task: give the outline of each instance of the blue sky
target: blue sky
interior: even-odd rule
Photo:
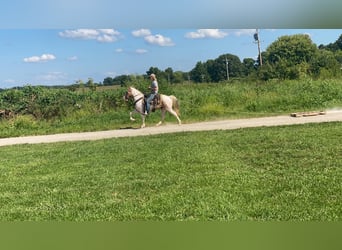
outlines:
[[[0,11],[0,88],[9,88],[15,86],[43,84],[48,85],[71,84],[78,80],[85,81],[92,77],[97,83],[108,76],[113,77],[124,74],[143,74],[152,66],[163,70],[170,66],[173,70],[190,71],[198,61],[204,61],[217,58],[221,54],[229,53],[239,56],[241,60],[245,58],[256,58],[257,48],[253,38],[256,27],[260,28],[260,36],[263,51],[280,36],[306,32],[317,45],[335,42],[342,32],[342,17],[341,13],[342,1],[327,0],[323,3],[317,0],[258,0],[239,0],[238,2],[229,0],[178,0],[171,1],[151,0],[37,0],[2,0]],[[324,30],[318,28],[330,28]]]
[[[144,74],[152,66],[164,70],[169,66],[175,71],[190,71],[198,61],[205,61],[209,59],[214,59],[223,54],[230,53],[239,56],[241,60],[245,58],[256,58],[258,53],[257,46],[254,42],[253,35],[256,29],[149,29],[145,28],[133,29],[122,29],[109,28],[105,29],[0,29],[0,52],[2,60],[0,62],[0,88],[7,88],[29,84],[35,85],[39,84],[50,85],[71,84],[79,80],[87,81],[89,77],[98,82],[109,76],[113,77],[124,74]],[[269,45],[282,35],[303,34],[309,34],[316,45],[334,43],[342,33],[342,29],[307,29],[303,30],[295,29],[259,29],[262,50],[266,50]]]

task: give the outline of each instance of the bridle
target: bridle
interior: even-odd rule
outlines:
[[[128,101],[130,97],[134,100],[135,100],[134,103],[135,104],[139,101],[144,98],[144,95],[143,94],[139,94],[139,93],[135,95],[131,94],[129,94],[129,91],[126,91],[125,96],[124,96],[126,101]],[[142,95],[141,97],[136,100],[134,99],[140,95]]]

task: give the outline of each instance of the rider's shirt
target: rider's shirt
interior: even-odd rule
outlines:
[[[158,83],[155,79],[153,82],[152,80],[151,87],[151,93],[154,94],[158,93]]]

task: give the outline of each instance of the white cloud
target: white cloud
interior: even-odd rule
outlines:
[[[313,35],[311,33],[307,32],[305,32],[304,35],[308,35],[310,38],[311,40],[313,37]]]
[[[138,29],[140,30],[136,30],[132,31],[132,35],[136,37],[142,37],[148,43],[153,45],[164,46],[173,46],[175,45],[171,38],[169,38],[159,34],[153,35],[151,31],[148,29]],[[145,51],[144,53],[146,53]]]
[[[198,30],[194,32],[190,32],[185,35],[186,38],[193,39],[198,39],[209,38],[220,39],[225,37],[229,34],[226,32],[222,31],[218,29],[198,29]]]
[[[175,45],[170,38],[166,37],[162,36],[164,35],[156,34],[158,35],[151,35],[147,36],[144,38],[147,43],[160,46],[173,46]]]
[[[137,49],[135,52],[138,54],[144,54],[148,52],[147,50],[143,49]]]
[[[6,83],[7,83],[11,84],[17,82],[15,80],[11,79],[7,79],[3,81]]]
[[[124,50],[121,48],[119,48],[115,50],[117,53],[122,53]]]
[[[98,30],[104,34],[114,36],[119,36],[120,34],[121,33],[113,29],[100,29]]]
[[[136,37],[145,37],[151,35],[151,31],[148,29],[139,29],[141,30],[136,30],[132,32],[132,35]]]
[[[64,38],[76,39],[91,40],[96,40],[99,42],[105,42],[109,43],[114,42],[118,40],[121,33],[113,29],[77,29],[75,30],[66,30],[63,32],[59,32],[59,36],[63,37]]]
[[[59,34],[60,36],[65,38],[80,39],[96,39],[99,34],[99,32],[98,30],[90,29],[78,29],[76,30],[67,30],[63,32],[59,32]]]
[[[45,62],[53,60],[57,59],[56,58],[53,54],[44,54],[40,56],[34,56],[26,58],[23,59],[24,62],[30,63]]]
[[[257,29],[240,29],[242,30],[237,30],[233,32],[236,36],[248,35],[252,35],[255,34],[256,30]]]
[[[114,42],[118,40],[118,38],[114,36],[106,34],[102,35],[97,37],[97,41],[102,42],[107,42],[109,43]]]
[[[66,74],[61,72],[49,72],[46,74],[37,76],[37,80],[40,81],[52,83],[56,83],[56,84],[66,79]]]
[[[113,78],[117,76],[119,74],[115,72],[106,72],[105,75]]]

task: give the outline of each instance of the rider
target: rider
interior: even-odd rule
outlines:
[[[153,99],[158,92],[158,84],[157,80],[156,75],[152,73],[150,76],[151,81],[151,85],[149,86],[150,92],[150,93],[146,100],[145,105],[146,109],[145,110],[145,114],[148,114],[150,111],[150,104]]]

